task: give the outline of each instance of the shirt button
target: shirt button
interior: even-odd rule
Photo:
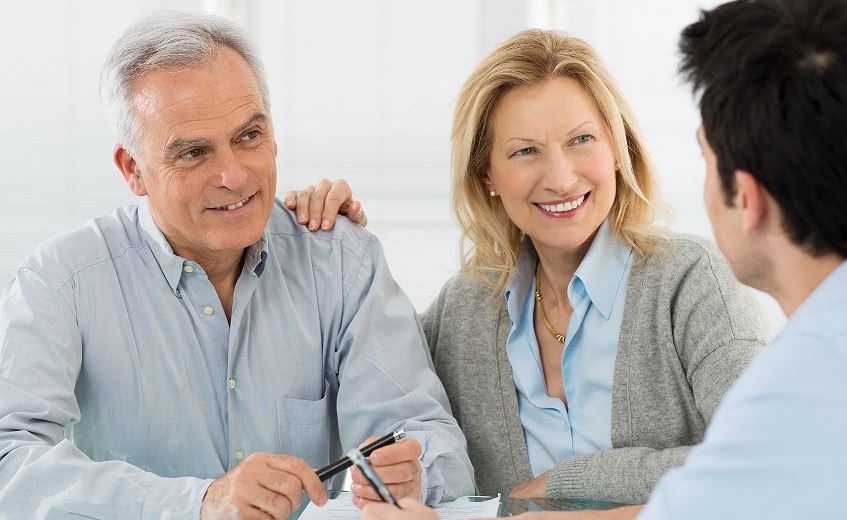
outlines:
[[[193,273],[194,271],[194,270],[193,266],[189,265],[185,265],[184,267],[184,271],[187,273]]]
[[[231,390],[235,389],[236,386],[236,382],[234,378],[230,377],[228,380],[228,388]]]
[[[244,458],[244,454],[242,449],[238,449],[235,453],[235,459],[240,462]]]
[[[212,315],[214,312],[214,308],[208,305],[203,308],[203,313],[206,315]]]

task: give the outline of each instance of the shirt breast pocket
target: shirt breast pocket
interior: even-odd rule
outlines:
[[[333,423],[330,418],[329,414],[331,407],[328,385],[324,385],[324,396],[318,400],[309,400],[281,397],[276,399],[278,431],[278,452],[298,457],[303,459],[314,468],[319,468],[328,464]]]

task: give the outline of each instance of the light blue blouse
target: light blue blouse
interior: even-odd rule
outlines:
[[[560,400],[547,395],[534,324],[537,255],[531,243],[526,239],[514,273],[505,294],[512,327],[507,343],[507,352],[511,365],[532,473],[537,476],[551,469],[557,462],[575,456],[611,448],[611,419],[613,374],[632,258],[632,249],[613,239],[608,221],[601,225],[586,255],[568,285],[567,294],[573,310],[567,331],[562,364],[563,381],[568,401],[568,407]]]

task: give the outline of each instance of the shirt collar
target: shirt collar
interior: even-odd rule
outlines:
[[[791,316],[780,335],[791,329],[807,327],[816,329],[820,327],[820,313],[822,309],[829,309],[845,302],[844,289],[847,285],[847,261],[843,261],[840,265],[821,282]]]
[[[609,319],[615,302],[620,292],[620,287],[625,275],[632,249],[614,238],[607,219],[600,227],[588,251],[573,276],[581,281],[592,303],[602,315],[605,320]]]
[[[176,291],[180,279],[182,275],[184,263],[184,259],[174,254],[173,250],[165,237],[155,222],[152,215],[147,198],[144,198],[138,206],[139,222],[141,228],[145,235],[146,240],[162,272],[172,289]]]
[[[148,201],[145,197],[138,206],[139,224],[162,272],[172,289],[176,291],[183,272],[186,260],[182,257],[175,254],[171,246],[154,220],[150,210]],[[266,260],[268,253],[268,234],[266,229],[261,239],[248,247],[246,251],[243,272],[253,272],[256,276],[260,276],[264,270]]]
[[[573,276],[582,283],[592,303],[606,320],[610,319],[613,306],[620,291],[620,286],[623,280],[632,251],[630,247],[626,246],[613,238],[608,221],[604,221],[598,230],[588,251]],[[524,297],[528,294],[529,287],[533,280],[538,259],[537,254],[530,240],[525,238],[522,242],[521,250],[514,270],[505,292],[508,312],[514,324],[520,320],[523,310]]]
[[[509,315],[513,323],[518,323],[521,318],[524,307],[525,298],[528,293],[529,287],[533,280],[538,259],[537,254],[530,240],[524,237],[521,246],[521,250],[519,254],[517,262],[505,291],[505,296]]]

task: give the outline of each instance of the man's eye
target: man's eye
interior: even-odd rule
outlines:
[[[533,147],[527,147],[518,150],[511,155],[516,156],[527,156],[532,154],[536,152],[537,150]]]
[[[254,129],[243,134],[240,138],[241,141],[248,141],[256,139],[260,135],[260,131]]]
[[[594,139],[594,137],[588,134],[584,134],[582,135],[578,136],[574,139],[573,143],[580,144],[588,142]]]
[[[180,159],[195,159],[206,153],[202,148],[193,148],[179,155]]]

